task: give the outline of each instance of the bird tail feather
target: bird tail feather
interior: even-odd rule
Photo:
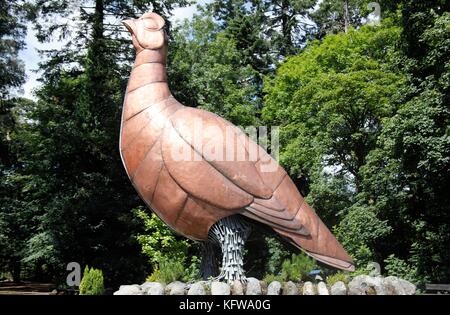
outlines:
[[[274,227],[273,229],[278,233],[287,238],[287,239],[291,244],[305,252],[305,253],[319,261],[336,268],[348,271],[354,271],[355,269],[352,259],[335,237],[317,215],[313,209],[305,202],[304,202],[298,217],[304,226],[309,232],[308,235],[302,235],[298,233],[294,233]]]

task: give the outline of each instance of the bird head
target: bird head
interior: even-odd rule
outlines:
[[[163,47],[167,41],[166,33],[164,29],[165,23],[164,19],[159,15],[155,13],[151,12],[152,13],[146,13],[137,19],[131,19],[122,21],[122,22],[131,34],[134,47],[138,51],[145,49],[157,50]]]

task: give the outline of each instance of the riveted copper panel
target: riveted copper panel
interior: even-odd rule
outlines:
[[[230,123],[217,115],[197,109],[184,107],[172,97],[166,80],[165,68],[167,49],[167,43],[160,47],[159,37],[164,20],[152,12],[139,19],[126,21],[138,54],[128,85],[123,111],[120,144],[121,156],[129,177],[140,196],[153,211],[176,232],[193,239],[203,240],[208,237],[209,228],[220,219],[233,214],[240,214],[269,226],[293,244],[317,259],[335,267],[352,270],[351,258],[303,198],[285,171],[267,152]],[[224,134],[231,129],[237,140],[229,144]],[[217,150],[225,150],[226,159],[217,159]],[[200,120],[200,142],[195,136]],[[238,152],[243,153],[244,161]],[[228,155],[230,149],[233,153]]]

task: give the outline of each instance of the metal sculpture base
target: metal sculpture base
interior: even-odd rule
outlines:
[[[238,215],[234,215],[221,219],[211,227],[208,237],[208,241],[205,241],[203,245],[203,254],[201,268],[201,273],[204,281],[216,274],[217,268],[217,262],[215,252],[215,246],[220,246],[222,253],[222,264],[220,274],[215,280],[231,283],[236,280],[246,283],[245,272],[243,266],[243,258],[245,242],[250,234],[251,230],[251,226]]]
[[[217,259],[218,250],[219,250],[218,246],[212,241],[209,240],[202,242],[202,258],[200,268],[200,274],[203,280],[207,280],[212,278],[219,274],[219,267]]]

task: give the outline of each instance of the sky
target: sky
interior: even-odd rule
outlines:
[[[61,43],[57,41],[43,44],[38,42],[36,38],[31,24],[29,23],[27,35],[25,39],[26,44],[26,48],[20,52],[19,56],[21,60],[23,60],[25,64],[26,76],[27,76],[25,84],[23,86],[23,96],[32,99],[36,99],[32,91],[39,86],[39,82],[36,80],[39,78],[39,74],[32,71],[38,69],[38,63],[42,60],[37,50],[48,49],[57,49],[63,46]],[[197,10],[196,11],[197,4],[203,4],[209,0],[199,0],[196,4],[188,7],[180,8],[176,8],[173,12],[172,22],[182,21],[182,20],[191,18]]]

